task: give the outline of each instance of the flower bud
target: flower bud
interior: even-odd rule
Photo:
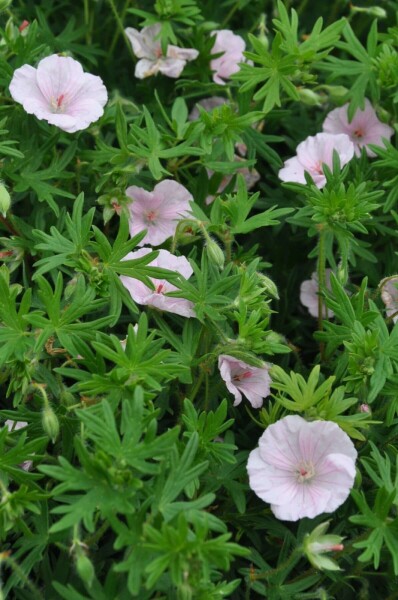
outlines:
[[[300,101],[304,104],[310,106],[320,106],[323,101],[323,97],[312,90],[308,88],[298,87],[297,90]]]
[[[341,551],[345,548],[341,543],[344,538],[337,535],[325,534],[329,526],[329,521],[318,525],[310,534],[306,534],[303,541],[303,553],[314,567],[321,570],[340,570],[340,567],[330,558],[323,556],[323,553]]]
[[[366,413],[371,414],[371,410],[368,404],[364,403],[360,405],[360,412],[362,413]]]
[[[257,273],[257,274],[260,279],[261,284],[265,292],[270,296],[275,299],[279,299],[279,297],[278,290],[276,285],[270,278],[266,276],[261,273]]]
[[[86,554],[80,553],[76,561],[76,568],[79,575],[83,582],[89,587],[91,587],[95,574],[94,566],[91,561]]]
[[[225,260],[224,253],[215,240],[209,237],[206,244],[206,248],[207,254],[209,261],[217,266],[222,270],[223,269]]]
[[[42,426],[45,433],[49,436],[54,444],[59,434],[59,422],[57,417],[55,413],[51,407],[50,404],[46,404],[43,409],[42,414]]]
[[[3,184],[0,184],[0,212],[3,216],[5,219],[8,210],[9,210],[11,203],[11,199],[9,194],[7,190]]]
[[[264,47],[265,51],[269,49],[269,40],[267,35],[268,31],[267,27],[266,26],[266,16],[267,15],[263,14],[260,17],[260,22],[258,28],[258,32],[257,39],[261,42]]]
[[[352,14],[359,13],[364,13],[370,16],[383,19],[387,17],[387,13],[385,9],[381,7],[377,6],[365,7],[358,7],[351,4],[350,9]]]

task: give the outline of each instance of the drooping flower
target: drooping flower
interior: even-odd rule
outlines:
[[[230,30],[216,30],[210,34],[217,37],[212,48],[212,54],[218,54],[223,53],[222,55],[211,60],[210,65],[211,70],[214,71],[213,76],[213,81],[220,85],[225,85],[225,80],[230,78],[232,74],[238,72],[240,68],[238,64],[246,61],[243,53],[246,47],[245,42],[241,36],[235,34]]]
[[[358,109],[355,113],[351,123],[348,119],[348,104],[333,110],[328,114],[323,124],[323,131],[332,134],[347,134],[353,143],[355,148],[355,155],[360,156],[362,148],[365,148],[367,155],[373,157],[377,155],[367,145],[372,144],[378,146],[383,146],[383,137],[389,141],[394,132],[393,128],[378,119],[376,113],[369,100],[365,98],[365,106],[364,110]]]
[[[306,280],[301,283],[300,290],[300,301],[308,310],[312,317],[318,318],[318,311],[319,305],[318,301],[319,297],[318,292],[319,292],[318,273],[313,272],[310,280]],[[326,288],[331,289],[330,278],[332,271],[331,269],[325,269]],[[334,315],[333,311],[327,308],[323,302],[324,317],[329,319],[333,317]]]
[[[155,75],[159,72],[171,78],[178,78],[188,61],[195,60],[200,53],[195,49],[187,48],[181,48],[168,44],[166,55],[163,54],[160,37],[161,29],[161,23],[156,24],[146,27],[139,31],[133,28],[126,28],[125,32],[132,46],[134,54],[140,59],[137,63],[135,69],[135,76],[140,79]]]
[[[323,169],[323,164],[326,164],[331,170],[333,163],[333,153],[334,149],[339,155],[341,168],[354,157],[354,145],[346,134],[339,134],[335,135],[328,133],[318,133],[317,135],[308,137],[297,146],[297,155],[289,159],[285,162],[284,166],[279,172],[279,177],[282,181],[291,182],[306,183],[304,173],[308,172],[311,176],[316,186],[321,189],[326,185],[326,178]]]
[[[381,298],[384,303],[386,307],[386,313],[388,317],[392,317],[393,322],[396,323],[398,320],[398,275],[390,277],[384,279],[380,282],[379,287],[381,291]]]
[[[271,510],[278,519],[293,521],[306,517],[313,518],[325,512],[333,512],[346,500],[353,485],[355,477],[355,464],[357,453],[352,442],[346,433],[335,423],[328,421],[317,421],[309,422],[297,415],[289,415],[268,427],[259,440],[259,447],[250,453],[247,466],[250,487],[263,500],[271,504]]]
[[[157,308],[161,310],[170,312],[187,317],[195,317],[194,307],[193,303],[185,299],[181,298],[166,296],[167,293],[177,291],[177,287],[165,280],[161,280],[153,278],[151,280],[156,288],[153,290],[140,281],[131,277],[124,276],[120,276],[121,281],[131,295],[134,301],[142,305],[149,305]],[[175,256],[166,250],[161,249],[156,259],[150,262],[148,266],[163,268],[178,273],[188,280],[194,271],[185,256]],[[142,248],[126,255],[124,260],[130,260],[139,258],[151,252],[152,248]]]
[[[175,233],[178,221],[188,216],[190,207],[190,203],[193,199],[191,193],[183,186],[174,180],[164,180],[156,185],[152,192],[136,186],[128,187],[125,194],[133,200],[128,206],[130,217],[129,226],[131,237],[146,229],[148,233],[139,245],[149,244],[153,246],[158,246]]]
[[[218,361],[218,365],[221,376],[230,392],[234,395],[235,399],[234,406],[241,404],[243,394],[248,399],[253,408],[260,408],[263,403],[263,399],[270,394],[270,388],[271,378],[269,374],[269,369],[267,366],[259,367],[252,366],[234,357],[227,355],[220,355]]]
[[[54,54],[41,60],[36,68],[29,65],[24,65],[15,71],[9,88],[14,100],[21,104],[27,113],[33,114],[40,120],[45,120],[50,123],[69,133],[85,129],[102,116],[108,97],[106,89],[100,77],[84,72],[79,62],[70,57],[60,56]]]

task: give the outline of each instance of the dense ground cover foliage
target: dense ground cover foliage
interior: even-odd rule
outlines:
[[[344,1],[214,0],[46,0],[42,2],[0,0],[0,100],[0,382],[0,599],[186,600],[389,599],[398,598],[398,267],[397,248],[398,151],[396,147],[398,64],[398,2],[354,6]]]

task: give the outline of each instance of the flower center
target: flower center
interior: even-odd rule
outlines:
[[[251,377],[252,376],[252,372],[248,371],[244,371],[244,372],[234,375],[232,379],[236,382],[240,382],[242,379],[246,379]]]
[[[320,162],[316,162],[313,168],[313,169],[317,174],[321,175],[325,174],[323,173],[322,164]]]
[[[155,57],[158,59],[160,59],[163,55],[162,49],[160,45],[155,49]]]
[[[302,483],[312,479],[315,474],[315,470],[313,464],[310,462],[306,462],[304,461],[300,463],[299,464],[296,469],[296,473],[297,481],[300,483]]]
[[[63,93],[56,98],[52,97],[50,103],[51,109],[53,113],[61,113],[65,112],[66,107],[64,102],[65,96]]]
[[[147,223],[152,224],[156,219],[158,215],[156,211],[152,210],[153,211],[148,211],[145,216],[145,219]]]
[[[156,288],[155,292],[162,295],[163,291],[165,284],[161,283],[156,287]]]
[[[360,128],[356,129],[353,133],[354,137],[357,138],[362,138],[364,134],[363,135],[363,130]]]

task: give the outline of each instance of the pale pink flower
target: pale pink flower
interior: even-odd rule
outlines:
[[[245,181],[248,190],[252,189],[260,179],[260,175],[257,170],[253,168],[249,169],[248,167],[242,167],[237,169],[236,170],[236,174],[242,175]],[[222,193],[232,179],[233,175],[225,175],[222,179],[218,187],[217,193],[218,195]],[[208,195],[205,200],[207,205],[212,203],[216,196],[214,195]],[[233,159],[237,162],[242,162],[245,160],[236,154]],[[213,171],[207,168],[207,173],[209,178],[213,175]],[[236,185],[235,190],[236,192]]]
[[[195,49],[183,48],[168,44],[166,55],[163,54],[160,37],[161,29],[161,23],[156,24],[146,27],[139,31],[133,28],[126,28],[125,32],[132,46],[134,54],[140,59],[137,63],[135,69],[135,76],[140,79],[155,75],[159,72],[171,78],[178,78],[188,61],[195,60],[200,53]]]
[[[360,406],[360,412],[362,413],[366,413],[371,414],[371,409],[369,405],[365,403],[362,403]]]
[[[398,320],[398,276],[392,276],[384,279],[380,282],[379,287],[381,291],[381,298],[384,303],[386,307],[386,313],[388,317],[392,317],[393,322],[396,323]]]
[[[242,394],[248,399],[253,408],[260,408],[263,403],[263,399],[270,394],[270,388],[271,378],[269,374],[269,367],[265,365],[264,367],[254,367],[232,356],[226,355],[220,355],[218,361],[218,365],[221,376],[225,383],[227,388],[235,397],[234,407],[238,405],[242,402]]]
[[[151,278],[156,290],[152,290],[139,280],[125,276],[120,276],[121,281],[137,304],[153,306],[161,310],[170,312],[187,317],[195,317],[194,307],[193,303],[183,298],[171,297],[164,295],[169,292],[173,292],[179,289],[177,287],[165,280],[162,280]],[[149,263],[149,266],[157,267],[178,273],[188,280],[194,271],[185,256],[175,256],[166,250],[161,249],[156,259]],[[152,248],[142,248],[126,255],[123,260],[130,260],[139,258],[151,252]]]
[[[354,157],[354,145],[346,134],[341,134],[335,135],[328,133],[318,133],[317,135],[308,137],[297,146],[297,155],[289,159],[285,162],[284,166],[279,172],[279,177],[282,181],[291,182],[306,183],[304,173],[308,172],[314,181],[315,185],[319,188],[323,188],[326,184],[326,179],[323,169],[323,164],[326,164],[332,171],[333,159],[333,150],[339,154],[341,168]]]
[[[237,73],[240,69],[239,64],[246,61],[243,53],[246,47],[245,42],[241,36],[235,34],[230,30],[216,30],[210,34],[217,37],[212,48],[212,54],[224,53],[222,55],[211,60],[210,65],[211,70],[214,71],[213,76],[213,81],[218,84],[225,85],[225,80],[230,78],[232,74]]]
[[[125,194],[133,200],[128,206],[130,214],[130,222],[129,226],[131,237],[137,234],[146,229],[148,234],[138,245],[148,244],[158,246],[175,233],[178,221],[189,215],[190,203],[193,199],[190,193],[184,186],[173,180],[164,180],[156,185],[151,193],[140,187],[134,186],[128,187]]]
[[[27,426],[29,424],[26,422],[20,421],[16,421],[16,422],[9,419],[7,420],[6,420],[4,424],[10,432],[16,431],[23,428]],[[33,464],[33,460],[28,460],[23,462],[19,465],[24,471],[28,471],[31,470]]]
[[[75,132],[86,128],[101,117],[108,98],[106,89],[100,77],[84,72],[79,62],[70,57],[60,56],[54,54],[41,60],[36,68],[29,65],[24,65],[15,71],[9,88],[12,98],[21,104],[27,113],[33,114],[40,120],[45,120],[50,123],[69,133]]]
[[[354,483],[357,453],[353,444],[349,437],[336,423],[328,421],[318,421],[308,422],[298,415],[290,415],[269,426],[259,440],[259,447],[250,453],[247,468],[249,476],[249,485],[262,500],[271,504],[271,510],[278,519],[293,521],[306,517],[313,518],[322,513],[335,511],[347,498]]]
[[[333,110],[328,114],[323,124],[323,131],[332,134],[347,134],[354,144],[356,156],[360,156],[362,147],[364,147],[368,156],[373,157],[377,155],[367,146],[371,144],[378,146],[384,146],[383,141],[383,137],[389,141],[394,132],[392,128],[378,119],[376,113],[369,100],[365,98],[365,108],[357,110],[351,122],[348,119],[348,104]]]
[[[300,301],[308,310],[311,316],[318,318],[318,293],[319,289],[318,278],[318,273],[313,272],[310,280],[306,280],[301,283],[300,290]],[[325,270],[326,285],[327,289],[331,290],[330,278],[332,271],[330,268]],[[327,308],[324,301],[323,302],[324,318],[332,318],[334,315],[333,311]]]

